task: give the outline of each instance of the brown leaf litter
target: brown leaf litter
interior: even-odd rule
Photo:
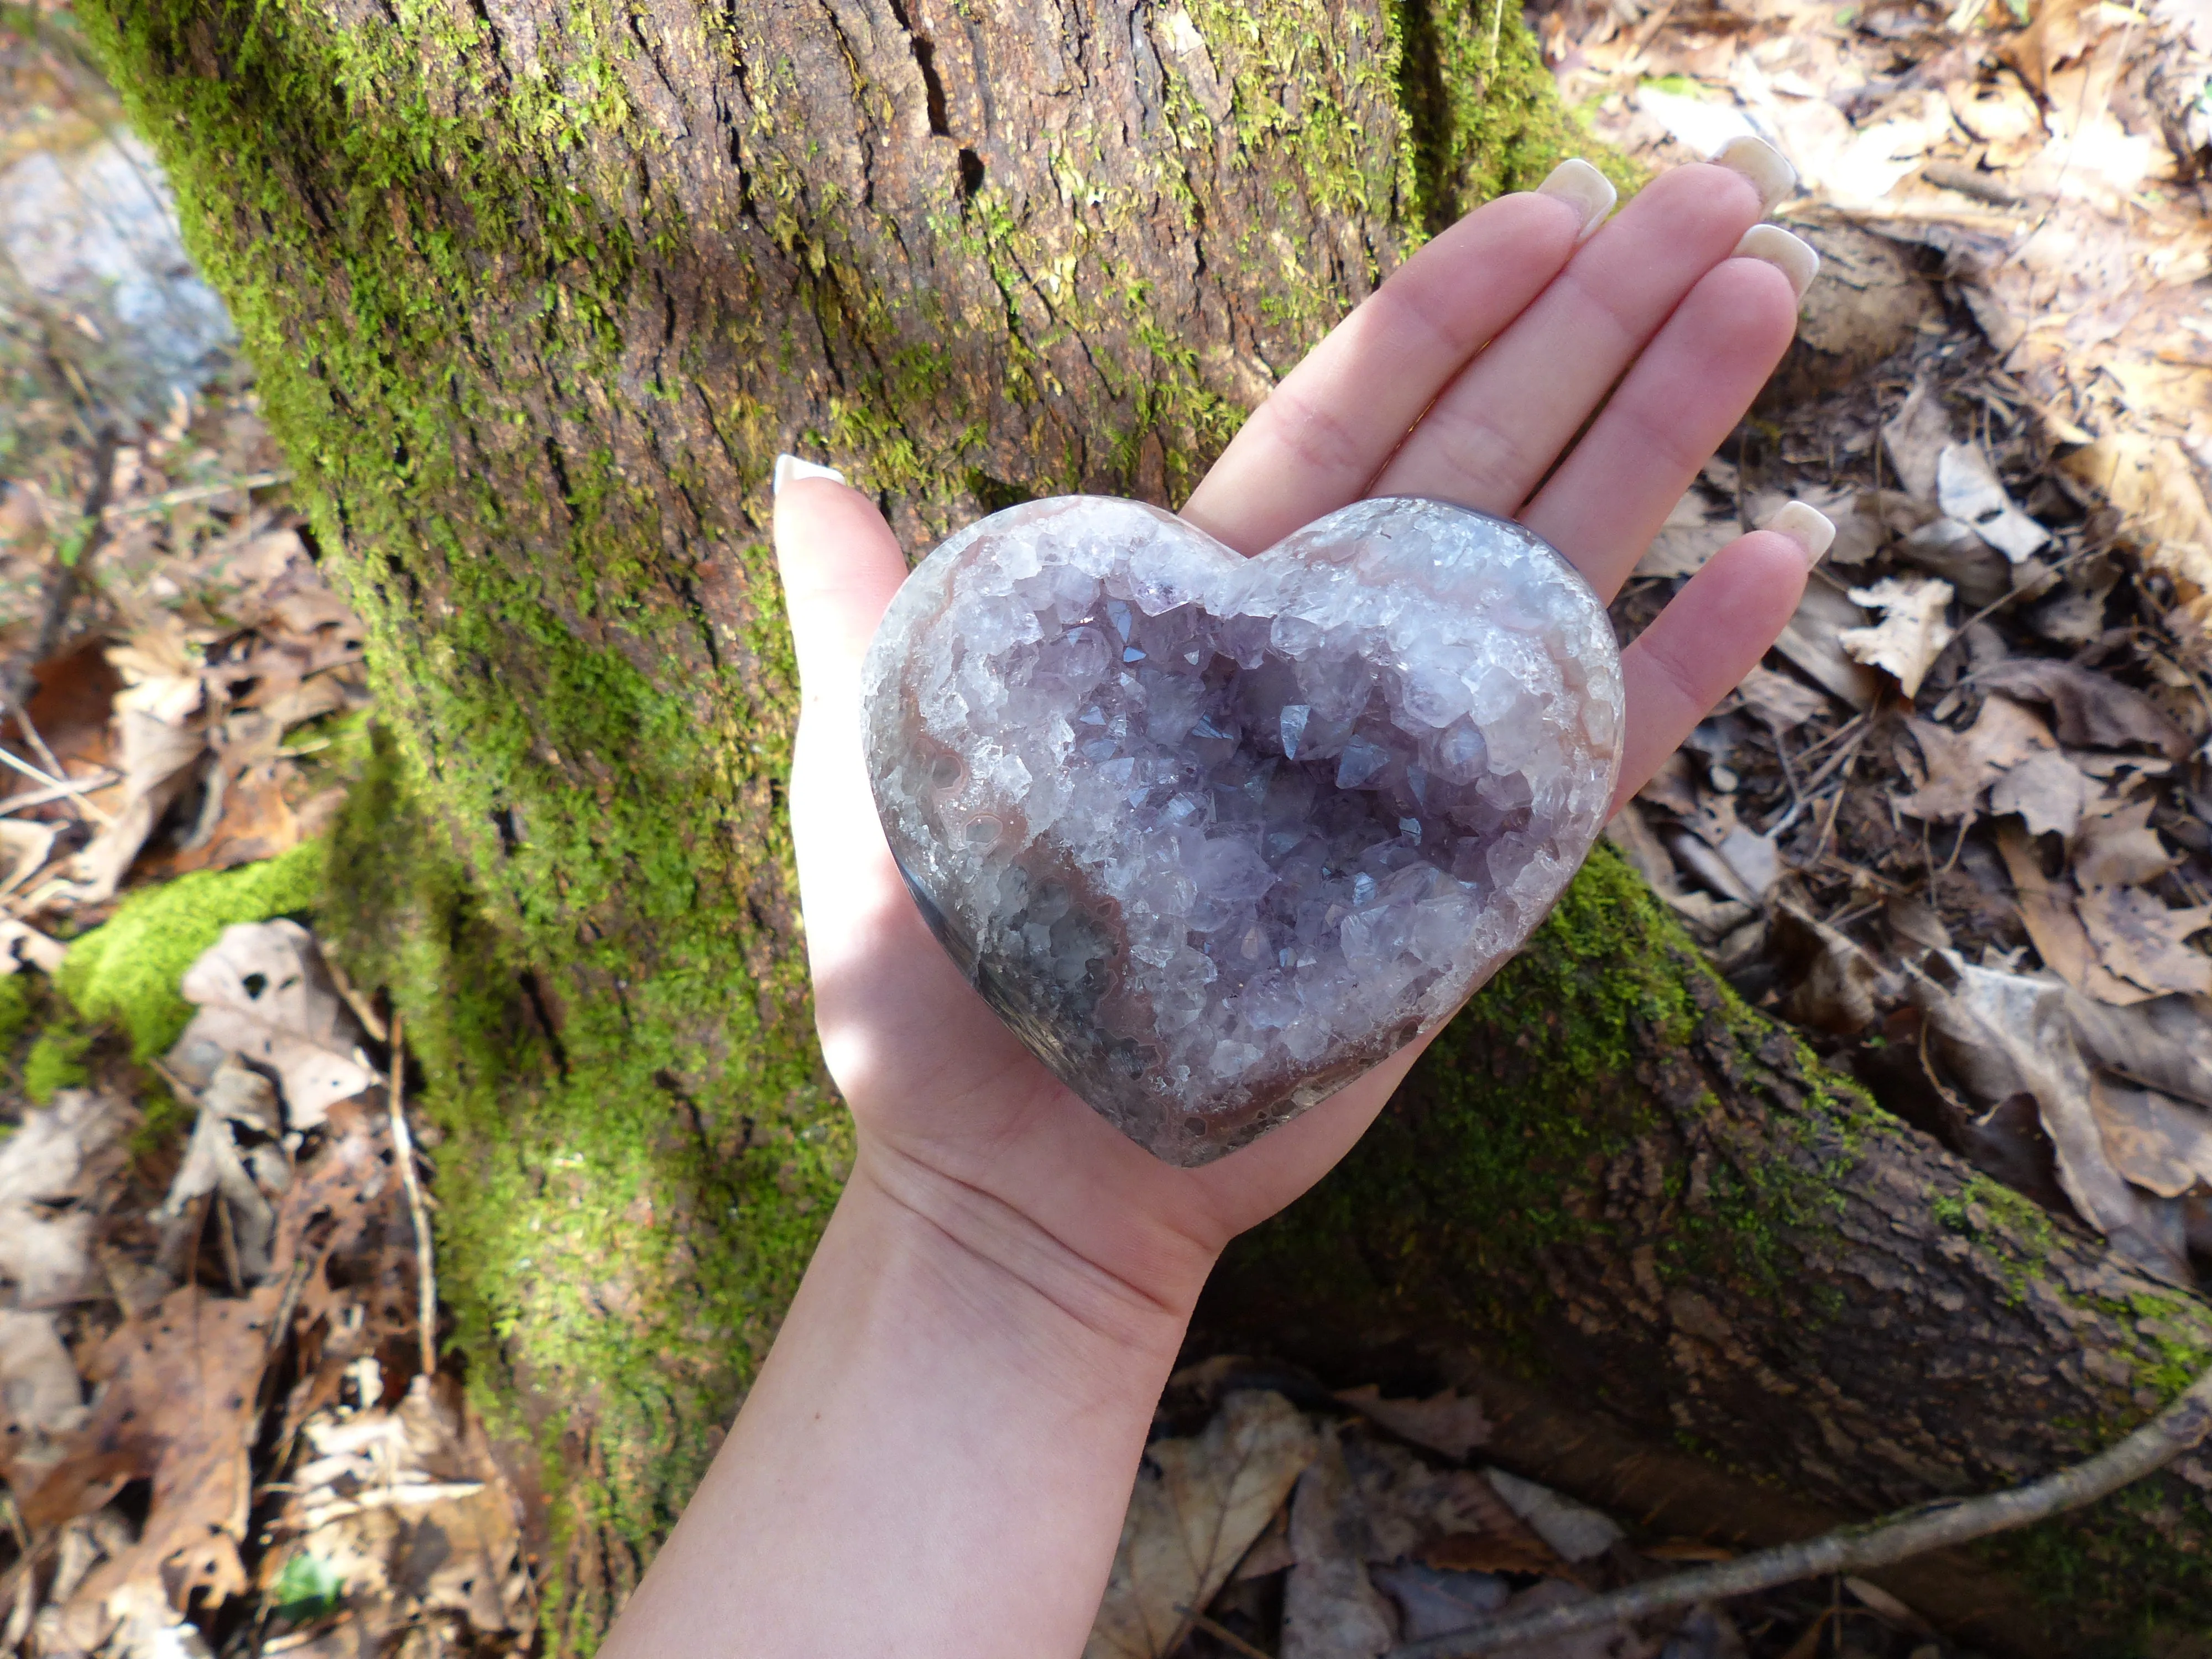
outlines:
[[[1652,1577],[1686,1559],[1727,1559],[1727,1552],[1667,1538],[1638,1539],[1620,1522],[1506,1469],[1472,1459],[1486,1438],[1480,1401],[1458,1394],[1401,1399],[1372,1385],[1330,1397],[1304,1377],[1224,1356],[1177,1374],[1136,1486],[1106,1597],[1086,1650],[1095,1659],[1202,1659],[1261,1654],[1284,1659],[1376,1659],[1399,1644],[1465,1631],[1492,1616],[1536,1610]],[[1832,1626],[1844,1587],[1800,1586],[1785,1592],[1514,1648],[1523,1659],[1741,1659],[1753,1650],[1778,1655]],[[1849,1603],[1860,1652],[1941,1659],[1948,1651],[1916,1613],[1872,1585],[1851,1585]]]
[[[165,416],[146,420],[98,406],[103,390],[122,373],[83,329],[0,283],[0,410],[11,453],[0,494],[0,667],[29,695],[0,711],[0,968],[50,953],[38,941],[58,927],[95,922],[125,883],[270,858],[325,826],[343,795],[316,757],[330,747],[333,719],[367,708],[360,623],[320,580],[299,517],[282,499],[283,465],[239,370],[227,369],[195,395],[175,388]],[[0,42],[0,73],[48,84],[80,72],[35,31]],[[46,600],[63,588],[80,595],[60,611],[58,636],[42,639]],[[118,118],[95,85],[75,88],[104,123]],[[87,422],[106,422],[104,441],[85,442]]]
[[[2212,607],[2212,315],[2205,297],[2212,258],[2204,87],[2212,32],[2200,0],[2156,0],[2140,9],[2079,0],[1926,5],[1879,0],[1843,7],[1766,0],[1723,8],[1559,0],[1531,11],[1565,96],[1607,141],[1660,162],[1693,159],[1744,133],[1773,142],[1797,165],[1804,192],[1783,211],[1822,252],[1831,276],[1809,296],[1799,344],[1778,389],[1794,398],[1838,386],[1895,355],[1917,332],[1943,332],[1934,292],[1912,273],[1934,267],[1948,299],[1987,338],[2006,417],[2022,416],[2040,470],[2088,504],[2113,509],[2112,538],[2173,585],[2180,625],[2203,651]],[[1919,423],[1909,397],[1887,404],[1881,422],[1903,489],[2002,561],[2025,564],[2039,555],[2046,518],[1973,434]]]
[[[18,1545],[0,1580],[0,1632],[10,1650],[119,1656],[204,1651],[243,1631],[262,1653],[482,1653],[517,1650],[534,1621],[515,1504],[453,1378],[416,1374],[413,1281],[421,1270],[380,1077],[306,930],[282,921],[230,928],[185,977],[203,1008],[163,1068],[198,1109],[194,1128],[149,1227],[129,1225],[126,1138],[139,1115],[115,1095],[66,1090],[0,1147],[0,1194],[14,1307],[0,1313],[0,1471],[13,1494]]]
[[[1538,14],[1538,27],[1569,100],[1595,110],[1598,131],[1657,163],[1689,159],[1747,131],[1777,143],[1801,167],[1806,193],[1784,210],[1828,259],[1790,361],[1753,417],[1704,471],[1614,609],[1631,637],[1711,550],[1795,495],[1835,518],[1838,538],[1776,649],[1610,830],[1741,993],[1807,1028],[1825,1055],[1989,1174],[2095,1226],[2178,1283],[2212,1268],[2211,1188],[2192,1161],[2212,1099],[2143,1079],[2111,1047],[2054,1046],[2054,998],[2077,1033],[2090,1010],[2212,1052],[2212,645],[2204,599],[2209,544],[2190,528],[2212,465],[2205,118],[2174,89],[2203,84],[2208,41],[2198,8],[2041,5],[2027,27],[2003,5],[1931,7],[1887,0],[1841,11],[1784,0],[1699,9],[1567,1]]]

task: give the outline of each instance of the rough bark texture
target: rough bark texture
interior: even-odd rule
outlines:
[[[711,9],[667,0],[89,0],[86,21],[137,120],[173,171],[196,252],[233,305],[330,563],[366,617],[386,735],[332,855],[332,907],[349,917],[357,967],[394,985],[440,1125],[446,1289],[477,1386],[539,1486],[552,1647],[587,1650],[674,1516],[773,1331],[843,1170],[848,1135],[811,1049],[780,805],[793,683],[764,540],[769,460],[784,447],[832,458],[881,498],[915,549],[981,507],[1077,486],[1175,501],[1276,376],[1437,222],[1548,167],[1567,130],[1520,22],[1490,0],[1188,0],[1188,5],[842,0]],[[1636,1429],[1710,1449],[1746,1473],[1857,1510],[2031,1472],[2139,1418],[2212,1350],[2197,1305],[2133,1280],[1818,1073],[1792,1041],[1726,999],[1616,861],[1603,858],[1340,1178],[1241,1255],[1217,1324],[1341,1358],[1346,1343],[1417,1333],[1598,1401]],[[2177,1481],[2034,1547],[2077,1574],[2084,1606],[2136,1583],[2166,1620],[2212,1607],[2194,1583],[2203,1504]]]

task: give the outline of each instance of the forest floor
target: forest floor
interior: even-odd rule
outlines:
[[[1744,996],[1805,1028],[1828,1058],[1992,1177],[2092,1226],[2178,1285],[2212,1265],[2212,621],[2211,193],[2179,162],[2161,82],[2212,49],[2117,3],[1823,5],[1572,0],[1531,15],[1566,95],[1603,140],[1656,166],[1692,158],[1748,130],[1780,143],[1805,176],[1789,220],[1826,258],[1798,347],[1759,409],[1703,473],[1614,609],[1632,635],[1706,556],[1792,495],[1825,506],[1841,533],[1784,643],[1611,831]],[[300,909],[371,717],[357,624],[324,583],[217,305],[189,270],[153,165],[51,17],[0,32],[0,1649],[28,1654],[429,1655],[522,1652],[534,1621],[524,1522],[434,1330],[434,1133],[393,1097],[405,1052],[376,987],[352,987],[287,912]],[[1486,1462],[1483,1401],[1336,1392],[1258,1358],[1223,1356],[1179,1374],[1164,1401],[1090,1652],[1093,1659],[1345,1659],[1726,1556],[1590,1509]],[[1963,1656],[1907,1606],[1847,1577],[1512,1650],[1530,1659]],[[2021,981],[2061,988],[2066,1064],[2011,1013]],[[2022,1096],[1994,1051],[2060,1080]]]

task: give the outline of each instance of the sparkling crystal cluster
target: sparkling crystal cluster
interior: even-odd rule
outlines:
[[[873,641],[866,668],[866,750],[889,844],[932,928],[1001,1016],[1074,1091],[1147,1149],[1179,1165],[1206,1163],[1301,1111],[1449,1013],[1526,938],[1581,862],[1601,823],[1617,769],[1622,690],[1618,651],[1604,608],[1551,548],[1517,526],[1438,501],[1373,499],[1335,513],[1249,561],[1164,511],[1116,499],[1064,496],[994,514],[942,544],[908,580]]]

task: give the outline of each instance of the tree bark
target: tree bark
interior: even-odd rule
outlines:
[[[231,303],[328,563],[367,619],[385,737],[334,849],[332,903],[358,970],[393,986],[440,1128],[441,1244],[459,1346],[544,1517],[550,1645],[588,1651],[672,1520],[766,1346],[844,1170],[848,1134],[813,1052],[781,804],[793,687],[765,541],[769,465],[782,447],[833,459],[880,498],[915,551],[973,514],[1032,495],[1081,488],[1176,501],[1273,381],[1428,232],[1481,198],[1540,179],[1571,133],[1522,26],[1494,0],[1231,0],[988,7],[971,0],[837,0],[713,9],[680,0],[88,0],[86,27],[176,183],[193,250]],[[2212,1324],[2194,1302],[2145,1285],[1869,1105],[1717,985],[1617,860],[1601,857],[1528,956],[1483,996],[1346,1170],[1238,1255],[1210,1305],[1208,1326],[1364,1377],[1382,1340],[1590,1401],[1612,1424],[1852,1512],[2034,1473],[2136,1420],[2212,1353]],[[2197,1472],[2014,1553],[2074,1572],[2083,1620],[2142,1585],[2167,1620],[2205,1613]]]

